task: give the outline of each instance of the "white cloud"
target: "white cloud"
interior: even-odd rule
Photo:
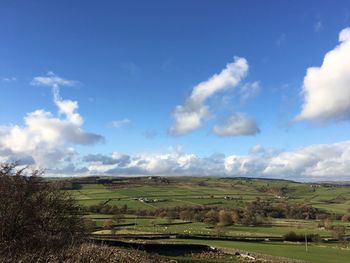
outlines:
[[[216,175],[220,176],[225,174],[223,163],[224,163],[224,155],[213,155],[209,157],[201,158],[193,154],[187,154],[181,151],[176,146],[176,149],[172,150],[168,153],[160,154],[141,154],[133,157],[120,154],[127,162],[121,163],[123,164],[108,162],[106,165],[103,160],[115,160],[112,156],[99,157],[100,162],[90,161],[87,162],[87,167],[90,173],[90,174],[103,173],[101,174],[124,175],[170,175],[168,176],[177,175]]]
[[[341,143],[329,144],[312,145],[293,151],[283,152],[271,158],[268,164],[263,171],[263,173],[272,176],[278,176],[282,175],[288,177],[288,176],[297,177],[297,176],[304,177],[310,176],[313,177],[327,177],[336,180],[342,177],[349,177],[350,175],[349,171],[350,165],[350,141],[340,142]]]
[[[201,127],[202,121],[210,116],[208,106],[205,105],[206,100],[218,92],[231,88],[236,87],[246,75],[249,67],[245,58],[235,57],[233,62],[226,65],[226,67],[219,74],[215,74],[207,80],[198,84],[194,87],[190,96],[185,101],[184,105],[178,105],[173,112],[174,123],[169,132],[173,135],[178,135],[187,133]]]
[[[112,121],[111,123],[112,127],[117,129],[125,127],[130,125],[131,123],[131,121],[129,119],[125,118],[124,119]]]
[[[90,154],[84,157],[80,166],[76,167],[72,162],[67,162],[67,165],[59,169],[50,169],[51,173],[62,176],[69,175],[93,175],[97,174],[104,175],[134,176],[139,175],[184,176],[235,176],[262,177],[286,179],[303,181],[322,180],[350,180],[350,140],[338,143],[313,145],[294,150],[284,151],[273,149],[265,148],[260,145],[255,147],[248,155],[232,155],[226,156],[222,154],[216,154],[205,157],[201,157],[197,155],[184,152],[176,148],[166,153],[145,153],[132,156],[116,152],[110,155],[96,154]],[[30,163],[32,159],[28,158],[26,162]]]
[[[66,116],[67,119],[73,124],[80,126],[83,124],[83,119],[77,111],[78,107],[78,103],[77,101],[67,100],[62,100],[59,93],[59,89],[56,87],[57,88],[53,88],[54,103],[55,103],[59,110],[59,114],[62,115]]]
[[[31,82],[32,85],[37,86],[47,86],[51,87],[68,86],[74,86],[77,82],[73,80],[68,80],[60,77],[56,75],[51,71],[49,71],[46,76],[40,76],[34,77],[32,81]]]
[[[109,156],[97,156],[85,158],[86,164],[86,169],[89,174],[132,175],[155,175],[170,176],[175,175],[180,176],[184,175],[211,176],[240,176],[263,177],[277,178],[297,180],[350,180],[350,140],[338,143],[313,145],[294,150],[284,151],[268,148],[266,149],[260,145],[254,146],[248,155],[232,155],[226,156],[222,154],[216,154],[206,157],[201,157],[197,155],[183,152],[182,150],[177,148],[168,150],[171,152],[156,154],[148,153],[131,156],[118,153],[113,157],[116,153]]]
[[[345,120],[350,120],[350,28],[344,28],[339,35],[339,40],[340,44],[326,54],[321,67],[314,67],[308,68],[304,80],[302,93],[304,97],[304,101],[301,112],[296,118],[296,120],[336,121]]]
[[[78,108],[78,102],[69,100],[62,100],[59,94],[59,85],[68,85],[64,79],[55,76],[51,81],[45,78],[37,77],[32,81],[42,81],[42,85],[53,87],[54,101],[58,108],[58,115],[56,116],[50,112],[40,109],[27,114],[24,118],[24,125],[10,125],[0,126],[0,154],[7,151],[7,154],[1,157],[11,159],[18,159],[22,160],[29,157],[33,159],[36,165],[45,168],[53,168],[72,159],[75,153],[73,146],[78,144],[83,145],[92,144],[104,138],[102,136],[92,133],[85,132],[82,127],[84,121],[81,115],[77,112]],[[47,77],[50,79],[53,75]]]
[[[200,127],[203,119],[209,117],[209,114],[208,107],[204,105],[200,105],[195,107],[184,105],[186,106],[178,105],[175,109],[173,113],[173,117],[175,121],[175,124],[170,128],[169,133],[172,135],[179,135],[187,133],[192,131]]]
[[[255,135],[260,132],[259,128],[258,128],[256,123],[255,120],[248,118],[245,114],[239,113],[235,113],[235,114],[228,118],[224,124],[220,126],[216,126],[213,128],[213,132],[218,135],[222,137],[229,136],[252,135]]]
[[[333,144],[313,145],[305,147],[292,151],[264,151],[259,155],[253,154],[245,156],[228,156],[225,161],[225,166],[228,173],[243,176],[256,176],[293,179],[302,180],[316,180],[322,178],[333,180],[344,180],[350,178],[349,167],[350,169],[350,141],[347,141]]]
[[[249,151],[250,154],[257,154],[265,152],[265,148],[260,144],[255,144],[257,145],[252,146]]]
[[[252,155],[242,156],[230,155],[225,158],[224,165],[227,174],[233,176],[244,176],[261,177],[262,175],[262,171],[266,165],[267,160],[266,160],[260,156]],[[281,177],[283,176],[282,174]]]
[[[130,163],[130,158],[128,155],[117,153],[119,152],[115,152],[110,156],[109,156],[101,154],[89,154],[83,157],[83,161],[87,163],[95,164],[96,165],[113,165],[117,164],[119,166],[123,167],[128,164]]]

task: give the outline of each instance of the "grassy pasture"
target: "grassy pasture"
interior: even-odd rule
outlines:
[[[249,242],[220,241],[206,240],[196,240],[178,239],[172,240],[159,240],[159,242],[169,242],[174,243],[178,242],[180,243],[205,244],[226,249],[236,249],[248,251],[252,251],[264,254],[281,257],[303,260],[308,262],[321,263],[331,263],[329,262],[345,263],[349,262],[350,254],[350,249],[338,244],[308,244],[308,249],[307,253],[303,243],[293,243],[271,242],[263,242],[259,243]]]
[[[282,197],[291,202],[303,202],[312,205],[317,208],[323,209],[330,212],[342,214],[347,213],[350,208],[350,187],[320,187],[312,188],[310,184],[305,184],[280,181],[266,181],[262,180],[246,181],[238,181],[227,179],[222,180],[210,178],[200,180],[191,178],[187,179],[183,182],[177,177],[174,181],[166,185],[154,185],[145,183],[137,185],[133,184],[129,186],[125,185],[115,188],[99,184],[83,184],[79,190],[74,190],[70,191],[80,204],[87,206],[107,202],[111,205],[115,205],[122,206],[126,204],[130,209],[155,209],[161,207],[168,207],[192,205],[220,206],[225,208],[243,206],[245,202],[249,202],[259,198],[272,200],[277,203],[281,201],[278,197],[276,193],[259,191],[260,187],[270,188],[283,186],[288,187],[288,192]],[[139,197],[160,199],[162,201],[155,203],[142,203],[136,199],[141,198]],[[233,200],[224,200],[225,196],[231,197]]]
[[[273,236],[280,237],[292,230],[298,234],[318,234],[322,237],[328,237],[332,236],[332,231],[321,229],[317,227],[317,222],[310,220],[272,220],[273,226],[248,226],[236,225],[218,228],[213,227],[201,222],[194,222],[192,223],[179,220],[174,220],[169,223],[168,219],[151,217],[137,217],[130,215],[125,218],[121,224],[136,224],[132,226],[123,226],[117,227],[116,233],[122,232],[123,233],[130,231],[134,233],[140,232],[145,233],[179,233],[184,234],[217,235],[219,231],[221,235],[230,236]],[[95,214],[86,216],[96,221],[98,227],[102,227],[104,222],[112,217],[111,215],[103,215]],[[335,221],[334,224],[341,224],[348,227],[348,233],[350,233],[350,224]]]
[[[268,200],[273,203],[286,202],[308,204],[330,213],[345,214],[350,212],[350,187],[338,187],[327,185],[315,185],[279,180],[251,179],[229,179],[189,177],[173,177],[165,184],[152,181],[145,178],[134,180],[126,180],[121,183],[111,185],[95,184],[82,184],[80,189],[70,191],[74,198],[83,206],[89,206],[103,203],[120,207],[127,205],[128,209],[134,210],[139,209],[151,210],[159,208],[166,208],[180,206],[213,206],[225,208],[243,207],[248,203],[259,198],[263,200]],[[186,223],[180,220],[174,220],[170,221],[164,218],[146,217],[131,215],[126,215],[121,224],[133,224],[135,225],[115,226],[116,234],[171,233],[176,233],[200,235],[251,236],[273,236],[280,237],[291,231],[301,234],[318,234],[322,237],[332,237],[332,231],[323,229],[318,227],[319,220],[269,219],[269,225],[255,226],[234,225],[225,227],[214,227],[201,222]],[[328,244],[324,243],[313,243],[308,245],[308,252],[306,252],[304,244],[276,242],[238,242],[230,241],[172,239],[159,241],[206,244],[227,249],[238,249],[276,256],[286,257],[303,260],[310,262],[347,262],[350,257],[350,249],[339,243]],[[101,228],[106,221],[112,218],[112,215],[98,214],[85,215],[97,222],[97,227]],[[334,225],[345,225],[347,234],[350,234],[350,224],[339,221],[332,221]],[[204,262],[190,258],[178,258],[178,262]],[[138,198],[158,199],[158,202],[147,203],[141,202]],[[108,230],[100,230],[96,233],[112,233]],[[287,189],[282,193],[275,190],[283,188]]]

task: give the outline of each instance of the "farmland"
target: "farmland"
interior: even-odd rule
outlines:
[[[152,209],[162,207],[189,205],[199,205],[229,207],[233,205],[243,206],[245,202],[252,201],[258,197],[279,202],[282,198],[287,199],[291,202],[305,202],[319,208],[336,213],[346,213],[350,205],[350,187],[344,187],[326,186],[311,184],[304,184],[288,181],[268,180],[246,179],[242,180],[206,178],[177,178],[169,179],[167,183],[160,183],[155,180],[143,178],[138,178],[131,181],[130,179],[111,181],[114,183],[108,185],[100,184],[81,184],[80,190],[72,190],[71,192],[81,205],[85,206],[97,204],[108,201],[109,205],[116,205],[121,206],[126,204],[130,209]],[[142,197],[159,199],[160,201],[156,203],[142,203],[135,199],[142,198]],[[289,191],[281,196],[277,189],[274,192],[273,188],[280,188],[285,186]],[[272,192],[261,190],[265,188],[272,189]],[[233,198],[230,200],[224,199],[225,196]]]
[[[239,178],[192,177],[165,177],[109,178],[92,177],[66,180],[66,187],[71,195],[86,209],[85,218],[93,223],[93,234],[101,238],[101,234],[116,240],[126,238],[142,239],[142,235],[164,235],[146,242],[165,244],[204,244],[230,251],[245,251],[278,257],[282,257],[310,262],[345,262],[350,256],[350,251],[346,238],[350,233],[350,222],[344,219],[350,212],[350,187],[345,184],[338,185],[327,183],[303,183],[281,180]],[[253,204],[257,206],[262,204],[285,209],[296,206],[307,210],[297,218],[271,213],[258,221],[246,222],[242,219],[247,213],[246,209]],[[183,218],[190,212],[203,210],[207,217],[210,211],[216,211],[220,217],[220,211],[225,211],[230,215],[237,211],[239,220],[224,224],[196,218],[196,212],[192,213],[190,219]],[[302,241],[285,243],[285,236],[293,231],[298,237],[308,236],[308,248]],[[343,229],[341,240],[335,237],[335,229]],[[187,262],[188,258],[177,257],[179,261]]]

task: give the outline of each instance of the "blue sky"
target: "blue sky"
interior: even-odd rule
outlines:
[[[347,104],[341,110],[332,108],[327,112],[313,111],[316,98],[308,104],[308,108],[301,114],[306,98],[302,91],[308,67],[321,67],[327,53],[340,44],[338,39],[340,32],[350,26],[350,1],[219,1],[130,1],[0,1],[0,88],[1,92],[0,117],[0,155],[4,161],[9,158],[30,159],[33,164],[52,168],[40,154],[74,148],[74,153],[68,160],[58,155],[56,173],[74,166],[71,174],[79,174],[77,170],[115,174],[171,174],[202,174],[202,170],[179,166],[178,158],[192,156],[203,162],[212,155],[225,154],[223,172],[219,169],[218,174],[226,174],[230,156],[253,158],[251,148],[259,144],[264,151],[259,160],[264,163],[272,158],[267,152],[274,152],[274,158],[280,158],[278,154],[302,151],[313,145],[342,145],[341,156],[319,157],[318,161],[292,171],[281,171],[281,177],[304,178],[318,178],[330,176],[334,179],[347,178],[346,171],[331,170],[320,173],[308,172],[311,168],[320,167],[322,161],[339,160],[346,155],[350,129]],[[23,119],[27,114],[41,109],[64,121],[66,112],[59,113],[58,101],[77,101],[79,108],[73,108],[85,122],[75,123],[77,130],[101,136],[102,140],[83,142],[62,137],[59,142],[36,137],[38,131],[29,134]],[[242,57],[249,67],[238,84],[231,84],[207,97],[199,106],[190,97],[196,86],[224,70],[227,64],[234,63],[234,56]],[[116,160],[115,153],[128,157],[135,162],[152,162],[155,155],[161,170],[129,165],[126,172],[114,160],[114,167],[102,168],[104,163],[99,159],[86,163],[83,156],[97,155]],[[183,106],[182,110],[196,114],[205,106],[210,112],[202,116],[199,127],[174,133],[169,132],[179,119],[175,118],[176,106]],[[24,152],[10,143],[18,136],[11,131],[16,124],[27,138],[38,142]],[[33,83],[35,77],[49,77],[73,81],[68,85],[55,84],[59,90],[59,98],[53,99],[53,84]],[[240,161],[239,168],[226,175],[280,176],[245,167]],[[171,163],[161,163],[165,155],[171,159]],[[287,159],[281,165],[286,167],[294,161]],[[347,169],[350,159],[340,160]],[[203,173],[212,175],[212,168],[208,167]],[[345,97],[349,94],[350,86],[345,86]],[[315,84],[306,91],[312,95]],[[304,116],[298,121],[293,121],[299,114]],[[335,66],[334,71],[345,72]],[[247,130],[248,123],[253,130]],[[239,120],[233,116],[243,116]]]

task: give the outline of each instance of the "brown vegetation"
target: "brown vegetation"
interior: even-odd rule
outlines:
[[[60,253],[49,253],[46,251],[43,252],[39,250],[34,253],[27,252],[10,258],[0,258],[0,261],[4,263],[23,262],[29,263],[32,262],[59,263],[85,263],[89,262],[108,263],[164,263],[170,261],[159,256],[136,250],[130,250],[112,247],[95,245],[93,244],[83,243],[82,245],[70,247]]]
[[[80,209],[72,198],[54,184],[45,182],[40,177],[41,171],[34,171],[27,175],[25,169],[16,169],[16,164],[2,164],[0,170],[0,255],[11,258],[17,256],[15,255],[41,251],[42,253],[49,252],[58,252],[80,241],[85,234],[84,222]]]

